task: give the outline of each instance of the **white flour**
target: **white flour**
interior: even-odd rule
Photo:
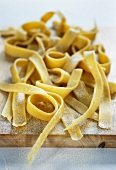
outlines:
[[[19,103],[23,101],[25,98],[25,97],[24,93],[18,93],[17,100]]]

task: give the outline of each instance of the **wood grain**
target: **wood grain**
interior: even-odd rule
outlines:
[[[43,146],[46,147],[107,147],[109,148],[116,147],[116,96],[115,94],[112,98],[112,115],[113,119],[112,126],[111,130],[105,130],[98,128],[97,124],[94,122],[89,120],[87,121],[80,127],[84,136],[81,140],[77,141],[72,141],[70,137],[67,132],[63,131],[64,127],[61,121],[57,125],[48,137],[45,142]],[[32,146],[35,142],[37,138],[42,131],[46,124],[46,122],[38,120],[34,118],[29,115],[27,115],[28,119],[28,122],[26,126],[22,127],[18,127],[18,128],[11,126],[10,122],[0,116],[0,146],[3,147],[10,147],[14,146],[18,147],[27,146]],[[111,61],[111,71],[109,75],[108,76],[108,80],[116,82],[116,32],[116,28],[100,28],[95,43],[102,43],[104,46],[106,50],[106,54],[110,57]],[[5,55],[4,50],[4,44],[2,40],[0,40],[0,81],[4,81],[9,82],[11,81],[11,77],[9,69],[13,61],[13,59],[8,56]],[[5,104],[7,97],[7,93],[1,91],[0,94],[0,115],[1,113],[3,108]]]

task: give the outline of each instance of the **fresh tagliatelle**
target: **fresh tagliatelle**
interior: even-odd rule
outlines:
[[[79,126],[80,123],[88,119],[97,123],[100,128],[105,129],[110,129],[112,124],[111,103],[111,95],[116,92],[116,83],[108,82],[106,77],[110,70],[111,63],[109,58],[106,54],[102,44],[93,45],[93,41],[95,38],[98,31],[96,24],[92,30],[88,31],[83,30],[81,27],[75,26],[71,26],[67,24],[66,19],[61,12],[48,12],[41,17],[40,21],[29,22],[22,25],[17,29],[10,27],[9,29],[0,31],[1,36],[6,37],[5,44],[5,50],[6,54],[16,59],[15,60],[10,69],[12,77],[12,83],[0,82],[0,90],[4,91],[9,93],[8,98],[1,115],[11,122],[12,125],[16,127],[22,126],[26,126],[27,122],[26,112],[38,119],[48,122],[42,133],[39,136],[28,156],[29,164],[30,166],[42,145],[50,133],[58,122],[62,121],[65,130],[67,130],[72,140],[77,140],[82,139],[83,135]],[[59,17],[59,21],[53,21],[52,26],[48,28],[47,23],[55,14]],[[77,114],[76,119],[74,113],[75,111]]]

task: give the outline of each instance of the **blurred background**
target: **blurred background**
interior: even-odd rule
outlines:
[[[116,1],[114,0],[0,0],[0,27],[14,26],[18,26],[28,21],[39,20],[39,19],[45,12],[50,11],[60,10],[66,17],[69,23],[79,25],[83,27],[91,27],[93,26],[95,21],[96,21],[97,25],[101,27],[108,26],[116,26]]]

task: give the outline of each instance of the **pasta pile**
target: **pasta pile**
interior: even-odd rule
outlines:
[[[111,111],[111,96],[116,90],[116,84],[107,81],[106,76],[110,71],[110,67],[111,63],[110,60],[106,54],[102,44],[93,45],[93,41],[95,38],[98,31],[96,25],[93,30],[87,31],[84,30],[80,27],[67,25],[66,19],[61,12],[48,12],[41,17],[40,21],[30,22],[23,24],[19,29],[10,28],[7,30],[1,30],[0,33],[2,37],[8,37],[5,42],[5,51],[7,55],[16,58],[10,69],[12,77],[12,83],[0,82],[0,90],[2,90],[9,93],[7,101],[1,115],[6,118],[11,122],[14,127],[23,126],[27,124],[26,112],[27,112],[38,119],[49,122],[48,123],[32,148],[28,156],[29,164],[30,166],[44,141],[60,120],[63,122],[65,130],[67,130],[73,140],[80,140],[83,136],[79,124],[88,119],[94,120],[100,128],[106,129],[110,129],[112,120]],[[48,22],[55,14],[59,17],[59,21],[53,21],[51,28],[47,27]],[[78,118],[74,119],[73,109],[81,115]]]

